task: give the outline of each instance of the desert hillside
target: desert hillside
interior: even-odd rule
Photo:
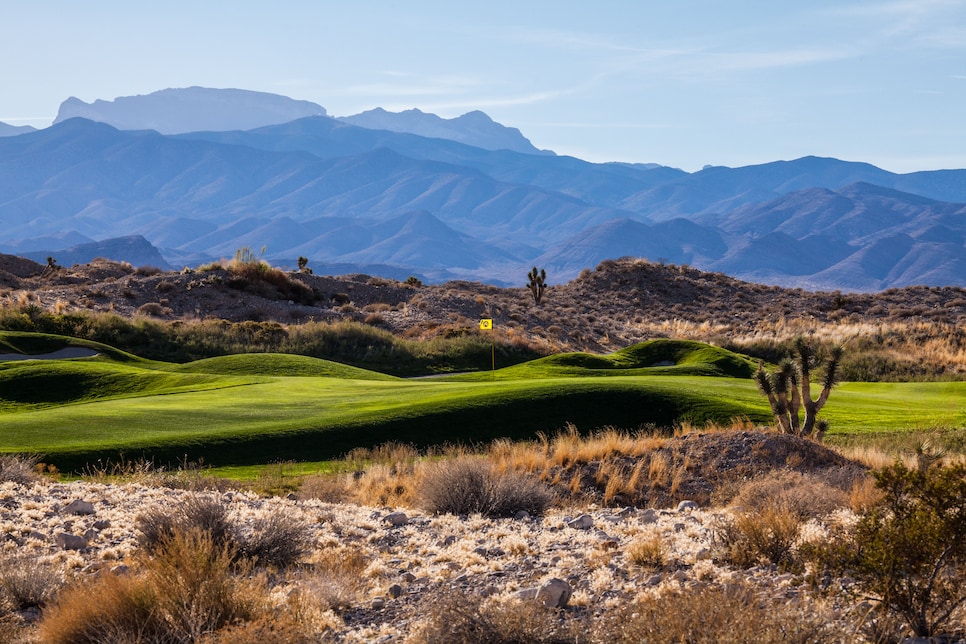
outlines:
[[[55,269],[14,256],[0,255],[0,300],[8,310],[32,306],[56,314],[87,311],[172,322],[206,320],[275,323],[284,327],[310,322],[356,321],[406,338],[427,339],[479,333],[479,318],[492,317],[496,342],[529,347],[541,354],[562,351],[608,352],[653,337],[674,337],[708,341],[771,360],[777,344],[802,333],[846,346],[852,379],[877,379],[890,372],[896,377],[957,377],[966,372],[966,289],[955,287],[910,287],[866,294],[809,291],[754,284],[684,266],[628,258],[606,261],[565,284],[549,286],[537,305],[521,274],[519,288],[504,288],[463,280],[425,286],[364,275],[326,276],[278,270],[251,258],[247,266],[231,260],[172,273],[103,260]],[[857,364],[866,353],[878,356],[876,365]]]

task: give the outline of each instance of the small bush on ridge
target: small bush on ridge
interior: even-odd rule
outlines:
[[[552,502],[552,494],[545,485],[531,475],[515,472],[498,473],[491,464],[484,460],[468,457],[460,457],[450,460],[445,460],[428,467],[419,485],[418,495],[424,508],[432,513],[447,513],[460,515],[479,514],[491,517],[510,517],[523,510],[532,515],[541,515]]]

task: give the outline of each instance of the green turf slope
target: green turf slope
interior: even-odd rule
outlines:
[[[657,339],[636,344],[608,355],[597,355],[585,353],[568,353],[553,355],[489,373],[485,372],[452,376],[451,379],[467,381],[492,379],[496,378],[506,380],[525,378],[610,376],[700,375],[751,378],[757,367],[757,363],[748,357],[717,347],[694,341],[662,339]]]
[[[747,376],[750,360],[699,344],[657,340],[606,356],[568,354],[490,373],[459,377],[404,380],[315,359],[268,354],[233,356],[180,365],[145,362],[104,352],[98,359],[0,362],[0,452],[39,452],[63,470],[75,470],[99,459],[146,456],[162,464],[201,459],[212,465],[256,464],[279,460],[321,461],[357,448],[398,440],[418,445],[486,441],[497,437],[530,438],[540,431],[553,432],[571,422],[584,432],[609,425],[632,430],[646,424],[667,427],[681,421],[726,423],[739,415],[757,422],[770,422],[768,406]],[[966,426],[966,382],[895,384],[846,383],[836,389],[823,413],[835,432],[899,431],[937,426]]]

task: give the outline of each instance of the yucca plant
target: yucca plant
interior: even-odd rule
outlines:
[[[528,274],[528,283],[527,285],[533,296],[535,304],[540,304],[546,288],[546,273],[545,269],[540,269],[538,273],[537,266],[533,266],[532,270]]]
[[[824,434],[824,423],[817,422],[817,415],[827,402],[831,390],[837,382],[839,365],[843,349],[838,346],[832,348],[826,361],[807,341],[800,337],[794,341],[794,358],[784,358],[775,372],[767,373],[760,362],[755,376],[758,387],[768,400],[780,431],[806,437]],[[819,367],[826,362],[821,391],[817,399],[811,397],[811,372]],[[804,420],[800,415],[804,409]]]

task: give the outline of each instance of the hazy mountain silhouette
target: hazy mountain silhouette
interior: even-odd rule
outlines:
[[[216,89],[196,87],[160,90],[146,95],[122,97],[109,101],[99,99],[87,104],[74,96],[69,98],[60,105],[55,124],[77,117],[109,124],[121,130],[154,130],[164,134],[168,134],[206,130],[245,130],[271,124],[282,123],[308,116],[326,115],[326,110],[317,104],[268,93],[236,89]]]
[[[473,111],[452,119],[444,119],[434,114],[428,114],[416,109],[412,109],[396,113],[377,108],[359,114],[337,118],[341,121],[365,128],[415,134],[423,137],[447,139],[488,150],[499,150],[504,149],[527,154],[553,155],[551,151],[537,149],[518,129],[507,127],[495,122],[487,115],[480,111]]]
[[[0,121],[0,137],[16,136],[17,135],[35,131],[37,130],[31,126],[14,126]]]

